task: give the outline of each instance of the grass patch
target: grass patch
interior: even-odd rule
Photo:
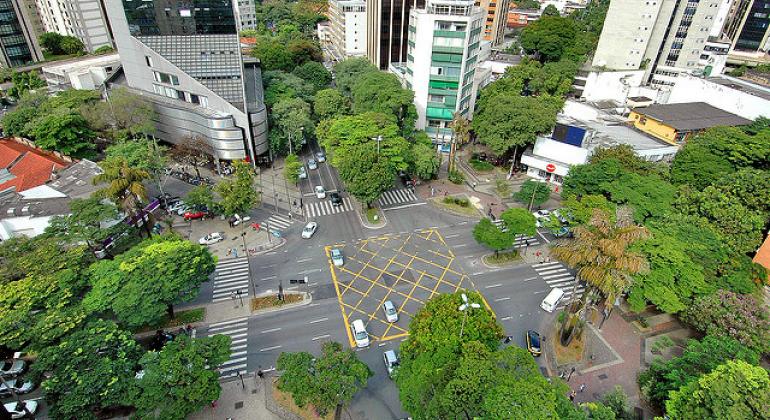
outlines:
[[[466,208],[470,206],[470,202],[468,198],[462,197],[447,196],[443,199],[443,203],[446,204],[451,204]]]
[[[290,393],[284,392],[279,389],[274,382],[271,386],[274,401],[289,411],[306,420],[330,420],[334,419],[335,412],[332,409],[326,416],[322,417],[316,414],[316,413],[311,403],[301,408],[296,405]]]
[[[453,202],[445,202],[444,200],[450,197],[446,197],[443,199],[435,198],[431,199],[434,204],[438,207],[442,208],[450,212],[459,214],[463,215],[474,216],[478,216],[478,212],[471,206],[464,207]]]
[[[258,297],[251,299],[251,311],[283,306],[287,304],[301,302],[304,298],[304,294],[298,294],[292,293],[290,294],[285,294],[283,302],[277,299],[277,293],[269,296]]]
[[[366,216],[369,223],[373,224],[377,224],[381,223],[381,218],[377,209],[375,208],[368,208],[366,211]]]
[[[575,336],[567,347],[561,346],[559,338],[559,326],[557,322],[552,329],[551,335],[555,356],[557,365],[572,364],[582,361],[585,347],[585,341],[586,334],[585,330],[580,337]]]
[[[449,181],[453,183],[458,185],[463,183],[465,179],[465,177],[463,173],[457,170],[451,170],[453,171],[449,171],[448,176]]]
[[[521,258],[517,250],[513,250],[508,252],[499,252],[496,256],[495,254],[487,255],[483,257],[484,262],[489,265],[502,265],[512,263],[521,260]]]
[[[155,324],[145,326],[133,331],[133,332],[138,333],[162,329],[182,326],[193,323],[202,321],[204,318],[206,313],[205,308],[197,308],[195,309],[185,310],[179,311],[175,311],[174,318],[169,319],[167,314],[163,316],[160,321]]]
[[[495,169],[494,165],[488,162],[476,159],[470,159],[469,162],[470,165],[475,171],[480,172],[489,172]]]

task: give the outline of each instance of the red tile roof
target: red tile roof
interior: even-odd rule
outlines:
[[[768,270],[768,275],[770,278],[770,235],[768,235],[764,242],[757,251],[752,261],[763,266]]]
[[[51,177],[52,171],[67,167],[68,163],[50,153],[44,152],[13,141],[4,139],[0,141],[0,168],[6,169],[16,177],[4,183],[0,184],[0,192],[15,186],[15,191],[19,192],[45,184]]]

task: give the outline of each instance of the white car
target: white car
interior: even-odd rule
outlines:
[[[305,226],[302,232],[301,237],[304,239],[310,239],[316,231],[318,226],[316,222],[310,222],[305,225]]]
[[[537,218],[549,217],[551,213],[549,210],[540,209],[542,210],[536,210],[538,211],[531,213]]]
[[[233,226],[236,226],[242,223],[247,222],[251,220],[250,216],[241,217],[240,215],[234,213],[233,218]]]
[[[352,322],[350,328],[351,328],[355,343],[357,348],[364,348],[370,346],[370,340],[364,324],[361,319],[357,319]]]
[[[202,245],[211,245],[220,242],[224,240],[224,235],[223,237],[222,233],[217,232],[213,232],[199,239],[199,244]]]
[[[181,200],[172,204],[167,208],[168,210],[169,211],[173,213],[177,213],[181,210],[186,209],[186,205],[183,200],[182,202]]]
[[[308,168],[311,170],[314,170],[318,168],[317,162],[313,159],[311,159],[307,161]]]
[[[5,377],[14,377],[19,375],[23,373],[26,369],[27,365],[25,361],[20,359],[11,359],[0,362],[0,375],[3,375]]]
[[[388,300],[383,303],[383,311],[386,317],[386,320],[391,323],[394,323],[398,321],[398,314],[396,309],[393,303]]]
[[[315,194],[318,199],[322,199],[326,198],[326,192],[324,188],[324,187],[319,185],[315,187]]]
[[[299,171],[299,179],[307,179],[307,172],[304,166],[300,166]]]
[[[325,162],[326,160],[326,156],[324,152],[322,151],[318,151],[320,152],[316,152],[316,160],[320,163]]]
[[[18,402],[14,401],[14,402],[5,403],[4,407],[10,414],[13,420],[25,418],[26,414],[24,408],[20,406]],[[25,405],[28,412],[34,415],[36,413],[38,406],[38,402],[35,400],[25,400],[20,403]]]
[[[29,392],[33,390],[35,386],[33,382],[22,378],[16,378],[14,379],[6,379],[5,383],[0,383],[0,397],[4,398],[12,396],[12,391],[18,394],[24,394]]]
[[[342,254],[340,250],[336,248],[335,248],[331,250],[331,257],[332,261],[335,266],[343,266],[344,264],[344,259]]]

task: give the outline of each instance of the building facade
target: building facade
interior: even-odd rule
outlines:
[[[490,41],[493,46],[501,44],[504,39],[504,32],[507,26],[508,14],[510,4],[510,0],[477,0],[475,4],[486,11],[486,15],[484,25],[484,31],[483,40]]]
[[[646,69],[646,80],[655,87],[672,86],[678,74],[684,72],[692,73],[703,70],[700,60],[719,10],[719,1],[655,0],[642,2],[635,0],[613,0],[610,4],[606,19],[592,63],[594,67],[604,67],[616,70]]]
[[[366,2],[363,0],[333,0],[329,2],[329,12],[328,49],[334,61],[341,61],[348,57],[360,57],[366,55],[366,47],[367,33],[366,26],[367,22],[366,9]]]
[[[43,56],[38,41],[39,34],[35,28],[35,17],[30,8],[25,6],[25,2],[21,0],[12,0],[8,1],[0,1],[0,67],[13,67],[43,60]]]
[[[112,25],[127,85],[152,102],[156,112],[156,136],[173,144],[189,136],[204,138],[213,147],[215,158],[222,160],[248,159],[254,162],[259,156],[268,152],[267,115],[263,99],[261,72],[258,61],[242,55],[237,28],[235,6],[230,0],[197,0],[193,8],[188,0],[166,0],[162,6],[152,2],[125,0],[107,2],[107,14]]]
[[[106,80],[116,72],[120,67],[120,58],[118,54],[106,54],[108,55],[88,56],[64,62],[56,62],[42,67],[40,76],[46,81],[49,93],[55,93],[70,89],[91,90],[100,90]]]
[[[737,51],[746,52],[768,51],[770,39],[770,0],[735,0],[730,8],[726,22],[724,26],[724,35],[732,41],[732,49]]]
[[[58,33],[65,36],[73,36],[81,40],[89,53],[103,46],[113,46],[112,33],[103,6],[103,2],[99,0],[37,0],[37,9],[45,31]]]
[[[237,0],[237,15],[238,31],[256,29],[257,25],[256,8],[255,0]]]
[[[411,9],[425,8],[425,0],[366,0],[366,53],[370,62],[382,70],[388,69],[390,64],[405,62],[407,58],[408,22]]]
[[[451,139],[452,131],[449,126],[456,111],[468,119],[472,118],[472,97],[480,43],[484,28],[484,11],[475,5],[473,0],[464,1],[442,0],[430,0],[424,9],[413,9],[409,18],[409,29],[408,52],[403,77],[406,87],[414,91],[417,114],[416,128],[427,132],[434,142],[443,143]]]

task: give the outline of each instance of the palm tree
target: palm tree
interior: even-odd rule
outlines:
[[[590,286],[599,290],[606,297],[605,304],[609,309],[619,296],[626,292],[632,285],[633,275],[646,272],[649,268],[646,258],[641,253],[628,251],[632,244],[649,236],[648,229],[631,223],[627,213],[618,212],[617,222],[613,223],[606,212],[595,208],[593,214],[587,225],[574,228],[574,239],[560,242],[552,247],[551,254],[560,261],[577,270],[577,274],[570,304],[572,314],[570,320],[564,324],[573,326],[576,321],[574,316],[575,308],[574,301],[579,278],[586,281]]]
[[[147,200],[147,191],[142,182],[150,177],[149,173],[144,170],[131,167],[125,158],[121,157],[114,157],[103,160],[99,165],[103,172],[93,178],[92,182],[96,185],[105,183],[109,185],[95,192],[97,196],[109,199],[118,205],[123,211],[134,219],[141,214],[142,210],[141,203]],[[144,224],[149,237],[151,234],[150,225],[149,221]]]
[[[463,116],[460,112],[454,112],[450,126],[453,131],[453,140],[450,149],[449,165],[448,170],[453,170],[454,156],[456,144],[463,145],[469,141],[470,133],[470,123],[468,119]]]

